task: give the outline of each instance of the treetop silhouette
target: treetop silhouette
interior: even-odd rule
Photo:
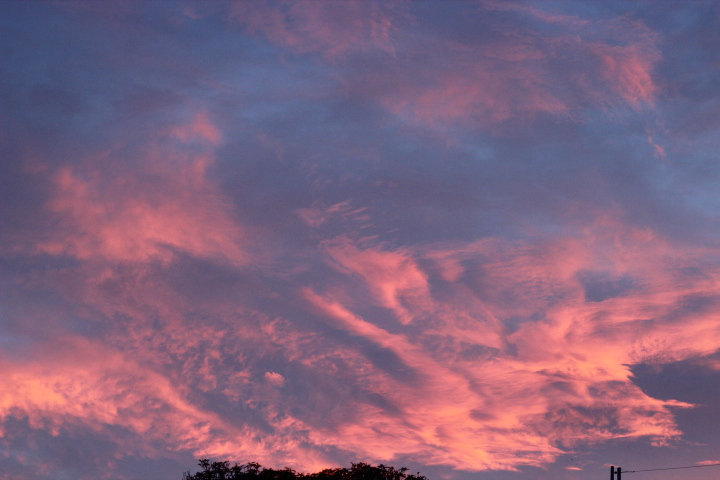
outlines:
[[[352,463],[350,468],[325,469],[319,472],[307,474],[298,472],[290,468],[278,469],[264,468],[260,464],[252,462],[244,464],[236,464],[230,467],[230,462],[226,461],[220,462],[212,462],[206,459],[202,459],[198,461],[202,471],[192,475],[189,471],[183,474],[183,480],[428,480],[425,476],[418,474],[407,474],[408,469],[403,467],[399,469],[381,464],[377,466],[361,463]]]

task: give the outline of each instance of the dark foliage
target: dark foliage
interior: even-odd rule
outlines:
[[[192,475],[187,471],[183,476],[183,480],[429,480],[420,474],[407,474],[408,468],[397,469],[384,465],[374,466],[363,463],[353,463],[351,468],[326,469],[316,473],[306,474],[297,472],[289,468],[277,470],[263,467],[256,463],[238,464],[231,466],[229,462],[211,462],[205,458],[199,461],[202,471]]]

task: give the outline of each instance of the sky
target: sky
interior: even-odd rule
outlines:
[[[589,480],[607,478],[610,464],[629,470],[708,465],[720,459],[720,2],[699,0],[201,1],[2,1],[0,13],[0,480],[178,479],[202,457],[309,472],[361,462],[408,467],[435,480]],[[627,476],[664,480],[717,478],[719,466]]]

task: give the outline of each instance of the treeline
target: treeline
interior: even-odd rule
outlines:
[[[230,462],[212,462],[206,459],[202,459],[198,462],[202,470],[192,476],[189,471],[183,474],[183,480],[428,480],[424,475],[407,473],[407,468],[396,469],[392,467],[383,465],[374,466],[363,463],[355,463],[349,468],[326,469],[316,473],[308,474],[297,472],[289,468],[277,469],[265,468],[256,463],[236,464],[230,467]]]

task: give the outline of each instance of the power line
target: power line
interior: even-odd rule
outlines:
[[[657,471],[674,470],[679,469],[698,468],[705,467],[720,466],[720,462],[715,464],[698,465],[679,467],[662,468],[656,469],[651,469],[631,471],[624,471],[621,473],[631,473],[646,472]]]

